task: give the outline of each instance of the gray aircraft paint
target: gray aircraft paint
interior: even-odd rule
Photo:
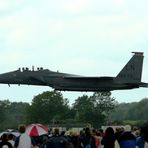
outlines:
[[[51,71],[47,69],[39,68],[35,71],[33,67],[32,71],[27,68],[20,69],[20,67],[18,70],[2,74],[0,74],[0,83],[9,85],[11,84],[15,84],[22,85],[20,84],[27,85],[36,85],[49,86],[55,89],[55,90],[72,91],[93,91],[91,92],[98,91],[110,91],[117,90],[132,89],[142,87],[148,87],[148,83],[145,83],[141,82],[142,71],[143,63],[143,57],[144,57],[142,52],[133,52],[134,55],[132,57],[129,61],[123,68],[116,77],[90,77],[71,74],[57,72]]]

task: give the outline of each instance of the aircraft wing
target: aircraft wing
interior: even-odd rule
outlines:
[[[36,81],[45,85],[48,85],[44,79],[43,77],[31,76],[30,79]]]

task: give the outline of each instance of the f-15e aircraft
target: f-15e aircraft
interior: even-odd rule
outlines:
[[[32,71],[27,68],[19,68],[18,70],[2,74],[0,74],[0,83],[11,85],[9,84],[16,84],[21,85],[19,84],[30,85],[36,85],[49,86],[55,89],[55,90],[66,91],[89,91],[96,92],[94,91],[105,92],[109,92],[115,90],[119,90],[132,89],[142,87],[148,87],[148,83],[145,83],[141,82],[142,71],[143,61],[143,52],[131,52],[134,54],[127,64],[126,64],[116,77],[110,77],[106,76],[100,77],[93,77],[83,76],[71,74],[57,72],[51,71],[47,69],[39,68],[35,71],[33,66]]]

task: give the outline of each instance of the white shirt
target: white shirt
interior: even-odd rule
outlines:
[[[145,142],[145,144],[144,148],[148,148],[148,142]]]
[[[32,144],[31,143],[31,139],[29,135],[25,133],[24,133],[22,134],[21,135],[19,141],[18,147],[16,148],[31,148]]]

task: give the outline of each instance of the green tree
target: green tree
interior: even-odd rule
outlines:
[[[67,118],[68,116],[69,107],[68,104],[68,99],[64,99],[61,93],[56,91],[46,91],[48,92],[43,92],[43,93],[38,95],[33,98],[31,105],[28,111],[28,118],[29,122],[38,122],[46,124],[48,124],[52,121],[63,120]]]
[[[92,113],[96,116],[95,120],[96,119],[94,122],[95,126],[99,126],[98,125],[100,126],[104,124],[106,124],[106,122],[110,122],[109,116],[110,114],[115,108],[117,104],[118,103],[114,100],[116,99],[110,96],[105,96],[101,93],[99,92],[95,92],[91,97],[94,103],[94,113]]]
[[[0,122],[1,120],[0,125],[0,130],[3,130],[5,127],[5,122],[7,119],[7,111],[8,107],[10,104],[9,100],[2,100],[4,101],[0,101]]]
[[[18,102],[11,102],[9,108],[7,110],[7,123],[8,121],[7,126],[7,128],[14,128],[18,126],[20,124],[27,124],[27,120],[26,119],[27,115],[27,111],[30,105],[28,104],[30,103]]]
[[[147,121],[148,119],[147,113],[148,111],[148,98],[145,98],[140,101],[138,102],[125,103],[122,103],[118,104],[118,105],[114,111],[113,113],[112,111],[110,118],[114,120],[115,122],[115,120],[122,121],[126,120],[131,121],[135,121],[139,122],[140,120],[140,122]]]
[[[93,105],[94,107],[92,100],[91,102],[91,98],[86,95],[81,96],[83,97],[78,97],[78,98],[73,105],[73,108],[75,112],[75,119],[77,119],[79,121],[86,122],[90,122],[90,120],[92,117],[91,113],[92,115]]]
[[[95,127],[99,127],[100,125],[104,124],[110,112],[114,109],[116,104],[115,99],[110,97],[111,96],[103,96],[102,93],[96,92],[91,96],[89,97],[85,95],[82,95],[84,96],[78,98],[73,105],[73,109],[74,109],[78,119],[78,114],[79,116],[79,121],[80,121],[84,122],[89,123]]]
[[[17,128],[18,124],[22,123],[26,123],[26,111],[29,106],[29,104],[28,103],[18,102],[20,103],[15,102],[11,102],[8,100],[3,100],[5,101],[0,101],[0,115],[1,113],[0,120],[1,120],[0,125],[0,130],[5,130],[9,128]]]
[[[127,117],[128,112],[127,112],[129,108],[129,103],[120,103],[119,105],[118,103],[115,109],[110,115],[110,120],[111,118],[114,122],[115,120],[120,121],[125,120]]]
[[[147,116],[148,108],[148,99],[145,98],[140,101],[135,103],[134,104],[134,105],[129,108],[127,117],[128,121],[129,119],[134,120],[148,120],[148,114]],[[133,104],[132,102],[131,105]]]

